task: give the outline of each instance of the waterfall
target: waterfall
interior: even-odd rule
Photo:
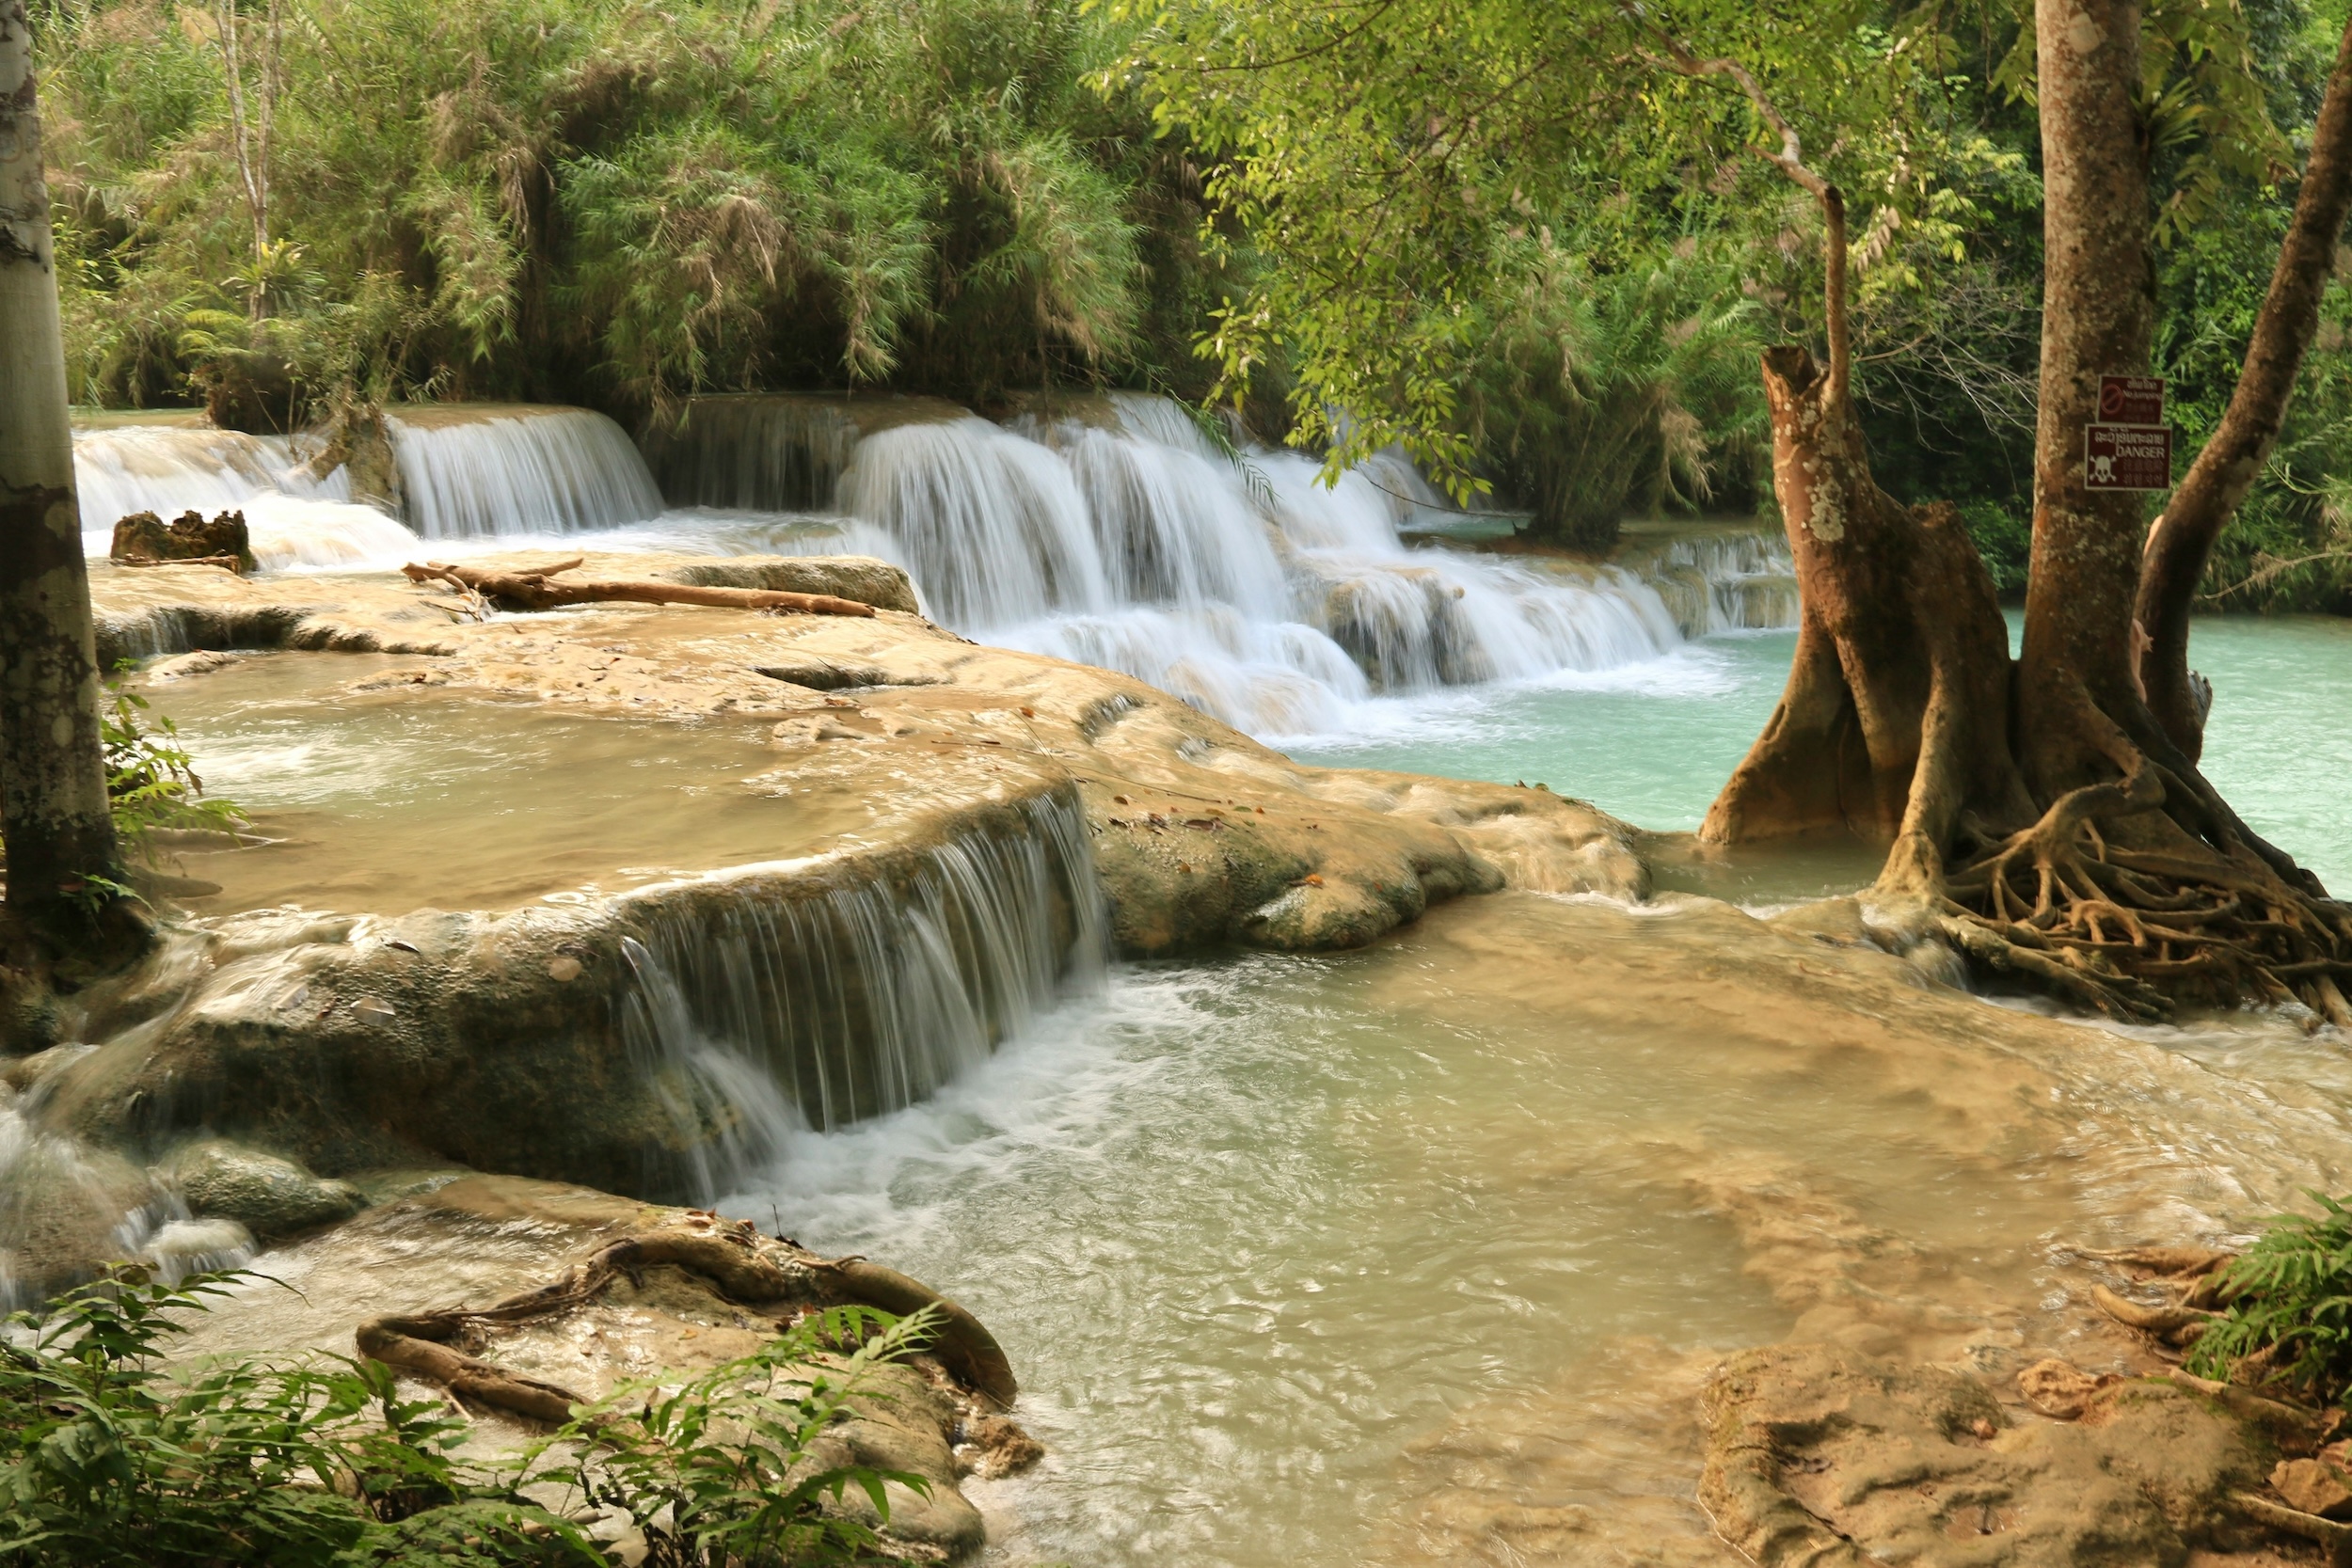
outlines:
[[[1082,815],[1073,798],[1059,792],[1005,810],[1001,820],[961,832],[888,870],[823,879],[801,865],[772,876],[755,866],[704,879],[705,896],[663,895],[626,951],[635,974],[621,1018],[629,1046],[655,1069],[693,1148],[684,1183],[707,1200],[742,1171],[770,1160],[797,1128],[830,1129],[914,1104],[1017,1035],[1068,989],[1101,984],[1107,952],[1106,925]],[[655,1172],[655,1186],[676,1185],[676,1172]]]
[[[321,479],[298,454],[293,436],[259,436],[203,426],[120,424],[74,432],[75,483],[87,553],[103,557],[119,518],[144,510],[170,519],[184,512],[243,511],[257,562],[264,570],[353,566],[399,558],[413,549],[414,535],[382,512],[351,502],[347,474],[339,467]]]
[[[620,427],[604,415],[579,408],[513,405],[452,406],[405,408],[389,418],[408,520],[422,538],[437,540],[608,529],[653,519],[663,511],[663,501],[644,459]]]
[[[907,425],[969,419],[968,410],[941,399],[891,393],[852,397],[822,394],[743,393],[689,398],[675,420],[655,420],[642,442],[649,467],[669,504],[730,512],[799,513],[833,510],[839,483],[862,437]]]
[[[1794,562],[1785,541],[1777,533],[1756,532],[1712,532],[1675,538],[1651,555],[1642,567],[1644,578],[1656,587],[1685,635],[1693,638],[1747,630],[1788,629],[1797,626],[1799,606]]]
[[[1032,408],[1010,430],[970,418],[867,434],[850,453],[835,504],[881,533],[878,548],[909,569],[933,615],[984,640],[1125,671],[1257,736],[1295,736],[1347,727],[1351,710],[1371,697],[1597,668],[1659,657],[1682,639],[1659,595],[1631,574],[1606,568],[1534,568],[1405,546],[1396,531],[1405,515],[1435,499],[1405,462],[1382,457],[1324,486],[1314,462],[1289,451],[1229,451],[1168,399],[1114,393]]]

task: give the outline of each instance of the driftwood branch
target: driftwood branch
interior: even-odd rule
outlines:
[[[868,603],[830,595],[780,591],[684,585],[652,579],[559,578],[583,563],[579,558],[554,566],[526,571],[500,571],[441,562],[409,563],[401,568],[405,576],[419,584],[438,580],[516,609],[536,610],[596,602],[683,604],[765,611],[872,617],[876,612]]]

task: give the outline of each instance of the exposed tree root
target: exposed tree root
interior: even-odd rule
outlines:
[[[2028,828],[1980,843],[1947,870],[1933,906],[1939,929],[1977,964],[2037,983],[2074,1004],[2122,1019],[2166,1018],[2179,1001],[2227,1006],[2242,1000],[2299,1001],[2330,1022],[2352,1028],[2341,982],[2352,980],[2352,908],[2291,883],[2238,832],[2217,799],[2157,764],[2141,759],[2127,778],[2070,790]]]
[[[730,1300],[752,1306],[816,1297],[858,1302],[905,1316],[930,1307],[938,1325],[929,1349],[953,1375],[1000,1408],[1009,1408],[1019,1390],[1008,1359],[993,1337],[970,1312],[912,1278],[859,1258],[826,1259],[793,1249],[790,1269],[765,1255],[747,1223],[696,1230],[670,1229],[612,1241],[553,1281],[483,1308],[452,1308],[375,1319],[361,1324],[355,1335],[360,1355],[437,1381],[465,1402],[551,1424],[564,1423],[585,1399],[568,1389],[508,1371],[451,1346],[477,1325],[523,1323],[562,1313],[590,1302],[621,1275],[634,1279],[647,1267],[669,1264],[703,1276]]]

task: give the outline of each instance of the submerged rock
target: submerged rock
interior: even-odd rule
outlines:
[[[167,1180],[197,1216],[230,1219],[264,1241],[345,1220],[367,1205],[362,1192],[349,1182],[318,1179],[294,1162],[224,1140],[207,1139],[182,1147],[166,1165]]]

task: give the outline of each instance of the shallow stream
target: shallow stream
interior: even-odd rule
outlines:
[[[2088,1280],[2063,1249],[2231,1231],[2312,1185],[2341,1188],[2352,1160],[2344,1045],[2271,1027],[2123,1037],[1932,990],[1897,959],[1785,938],[1718,904],[1657,914],[1507,894],[1445,908],[1373,953],[1309,959],[1259,957],[1120,974],[1104,1006],[1067,1013],[927,1104],[844,1132],[798,1138],[776,1171],[721,1206],[827,1249],[875,1252],[958,1294],[1004,1338],[1025,1380],[1023,1415],[1053,1450],[1036,1476],[982,1488],[1009,1563],[1334,1565],[1366,1562],[1727,1562],[1695,1507],[1698,1379],[1726,1349],[1803,1334],[1887,1354],[1965,1360],[1998,1377],[2052,1350],[2102,1363],[2058,1311]]]

